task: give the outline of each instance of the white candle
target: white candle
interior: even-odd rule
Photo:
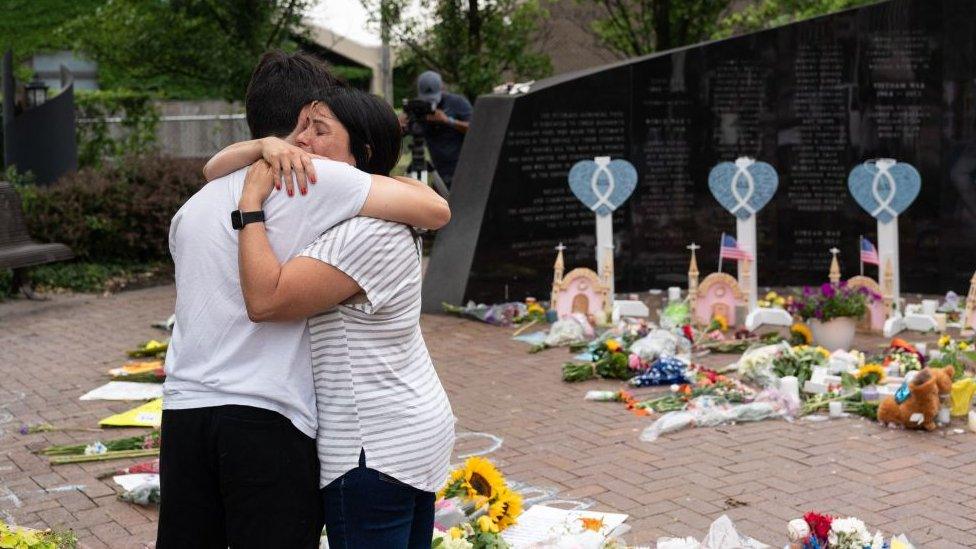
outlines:
[[[681,300],[681,287],[668,287],[668,298],[669,302],[677,302]]]
[[[843,416],[843,403],[840,401],[830,401],[829,404],[829,416],[832,418],[839,418]]]

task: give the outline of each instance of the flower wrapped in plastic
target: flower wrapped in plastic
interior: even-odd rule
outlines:
[[[687,364],[681,359],[671,356],[663,356],[652,363],[650,367],[645,371],[629,380],[629,384],[633,386],[641,387],[680,384],[688,382],[686,375]]]

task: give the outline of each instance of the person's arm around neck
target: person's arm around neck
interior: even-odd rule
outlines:
[[[392,178],[372,174],[370,191],[359,215],[402,223],[412,226],[427,229],[438,229],[450,222],[451,214],[447,201],[428,186],[417,180],[405,177]]]
[[[263,222],[247,224],[239,233],[239,267],[242,290],[248,316],[252,322],[289,321],[304,319],[334,307],[360,291],[355,281],[337,269],[317,260],[305,257],[293,258],[283,265],[279,262],[272,249]],[[238,209],[245,212],[261,210],[272,188],[270,168],[265,162],[258,162],[249,169]]]

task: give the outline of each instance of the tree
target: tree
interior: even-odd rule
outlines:
[[[590,22],[589,29],[605,47],[623,58],[644,55],[709,39],[717,31],[719,20],[730,4],[730,0],[578,0],[582,3],[596,5],[605,15]]]
[[[406,17],[408,0],[379,0],[376,4],[364,3],[378,21],[382,19],[384,10],[389,23],[391,40],[401,47],[401,62],[419,69],[434,69],[460,92],[472,100],[507,79],[536,79],[547,75],[552,71],[548,54],[532,50],[540,34],[539,22],[548,15],[538,0],[436,0],[429,5],[420,7],[420,12]]]
[[[310,0],[106,0],[97,10],[62,26],[61,35],[71,38],[76,48],[99,63],[99,79],[103,87],[159,92],[165,95],[181,97],[221,97],[228,100],[241,100],[253,67],[261,54],[269,48],[293,49],[290,32],[301,32],[301,18]]]
[[[589,22],[589,29],[605,47],[624,58],[642,55],[687,45],[714,38],[722,38],[790,23],[799,20],[871,3],[878,0],[755,0],[738,9],[740,3],[729,0],[577,0],[582,3],[599,7],[603,16]]]
[[[717,38],[761,30],[791,23],[796,21],[805,19],[877,2],[879,0],[758,0],[739,11],[729,15],[722,20],[716,33]]]
[[[0,53],[9,49],[13,50],[15,64],[22,63],[36,53],[66,49],[71,47],[70,41],[56,31],[66,22],[89,13],[105,2],[105,0],[3,0],[3,15],[0,19]],[[28,82],[33,77],[33,70],[25,64],[16,67],[16,78]]]

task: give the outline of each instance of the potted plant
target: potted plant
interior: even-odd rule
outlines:
[[[825,283],[818,288],[805,287],[801,295],[795,297],[790,306],[791,312],[800,317],[809,325],[815,343],[831,351],[850,348],[855,334],[857,320],[866,313],[868,304],[877,298],[866,288],[852,288],[847,286],[845,282],[838,283]]]

